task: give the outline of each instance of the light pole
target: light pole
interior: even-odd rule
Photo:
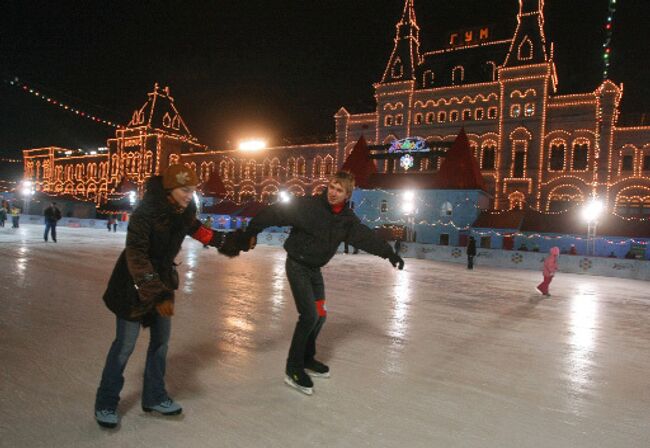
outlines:
[[[604,207],[602,202],[595,197],[592,198],[584,207],[582,213],[588,227],[587,238],[587,255],[594,255],[595,253],[596,240],[598,219],[602,213]]]
[[[414,217],[417,211],[414,200],[415,198],[415,193],[409,190],[404,192],[402,195],[403,202],[401,203],[402,209],[407,221],[406,231],[406,240],[410,242],[414,239]]]
[[[22,181],[21,192],[24,198],[24,209],[23,213],[26,215],[29,215],[29,209],[31,198],[35,192],[32,181]]]

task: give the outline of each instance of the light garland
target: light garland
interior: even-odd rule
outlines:
[[[80,117],[85,118],[97,123],[120,129],[124,127],[113,122],[96,116],[96,115],[83,111],[66,103],[53,98],[32,87],[16,78],[10,81],[5,80],[5,83],[18,88],[24,92],[32,95],[51,105],[59,107],[61,109],[68,111],[77,115]]]
[[[612,50],[611,45],[613,30],[613,26],[614,18],[616,10],[616,0],[609,0],[608,15],[604,26],[606,35],[604,44],[603,45],[603,74],[602,79],[606,81],[609,77],[609,68],[611,64],[611,56]]]

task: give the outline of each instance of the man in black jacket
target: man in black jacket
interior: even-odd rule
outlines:
[[[393,266],[403,269],[404,262],[385,241],[381,239],[369,228],[361,223],[347,203],[354,187],[354,178],[349,173],[339,172],[331,179],[327,191],[318,196],[294,198],[290,203],[279,203],[262,210],[249,224],[245,232],[230,234],[220,251],[228,255],[236,255],[241,250],[247,251],[255,246],[256,235],[265,228],[273,226],[291,226],[292,230],[284,245],[287,252],[286,271],[299,316],[293,336],[287,361],[285,383],[308,395],[313,394],[313,383],[309,375],[316,377],[329,377],[329,367],[315,359],[315,341],[327,317],[324,284],[320,268],[328,263],[337,251],[341,243],[346,241],[354,247],[389,260]]]
[[[56,235],[56,227],[57,223],[62,217],[60,209],[57,206],[55,202],[52,202],[49,207],[46,208],[44,212],[45,226],[44,237],[44,241],[47,242],[48,240],[48,234],[51,232],[52,241],[57,242]]]

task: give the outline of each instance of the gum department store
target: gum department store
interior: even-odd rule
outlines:
[[[558,84],[553,57],[553,46],[544,33],[544,0],[520,0],[513,37],[505,40],[493,39],[491,28],[469,29],[449,34],[448,47],[428,52],[422,49],[413,0],[406,0],[401,18],[396,25],[394,47],[380,81],[374,84],[376,107],[371,113],[351,114],[343,107],[334,115],[336,137],[334,142],[273,147],[252,155],[230,150],[209,149],[193,137],[178,111],[168,88],[162,89],[156,85],[141,108],[133,112],[131,121],[108,140],[107,149],[92,155],[55,147],[24,150],[25,178],[35,181],[38,190],[53,195],[64,195],[104,204],[125,180],[141,189],[145,179],[174,163],[184,163],[196,170],[202,182],[218,173],[230,199],[239,202],[252,200],[269,201],[282,189],[298,195],[311,194],[326,184],[327,177],[342,165],[361,136],[374,147],[407,137],[421,137],[431,144],[453,141],[464,126],[495,209],[522,208],[524,204],[544,212],[560,211],[595,194],[620,216],[650,215],[650,127],[624,127],[616,125],[624,87],[607,79],[592,92],[561,95],[555,93]],[[434,174],[441,165],[424,157],[404,175],[412,176]],[[381,174],[405,172],[397,160],[381,160],[376,167]]]

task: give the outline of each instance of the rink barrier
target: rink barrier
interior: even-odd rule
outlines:
[[[560,272],[588,275],[605,276],[650,281],[650,261],[644,260],[632,260],[616,258],[592,257],[577,255],[561,255],[558,260]],[[538,252],[510,251],[495,249],[477,249],[477,254],[474,260],[474,268],[479,269],[483,266],[501,268],[534,270],[542,272],[542,263],[546,254]],[[400,253],[402,257],[463,264],[467,263],[465,248],[459,247],[417,243],[402,243]],[[63,218],[59,221],[58,226],[77,228],[94,228],[106,231],[106,220],[93,219]],[[287,232],[278,231],[274,232],[264,232],[258,235],[258,244],[273,246],[282,246],[288,236]],[[21,215],[20,224],[38,224],[45,225],[43,216],[27,215]],[[126,231],[129,222],[119,221],[118,226],[118,231]],[[339,252],[343,252],[343,245],[340,245]]]
[[[587,275],[605,276],[649,281],[650,277],[650,261],[644,260],[632,260],[616,258],[593,257],[563,254],[558,258],[559,272]],[[532,270],[539,271],[541,275],[543,261],[547,254],[537,252],[515,251],[509,251],[497,249],[477,249],[477,254],[474,260],[474,269],[479,270],[483,267]],[[417,243],[402,243],[400,253],[403,258],[413,258],[467,265],[466,251],[464,247],[445,246]],[[258,237],[258,244],[273,246],[281,246],[289,235],[285,232],[262,232]],[[343,245],[340,245],[339,252],[343,252]]]

